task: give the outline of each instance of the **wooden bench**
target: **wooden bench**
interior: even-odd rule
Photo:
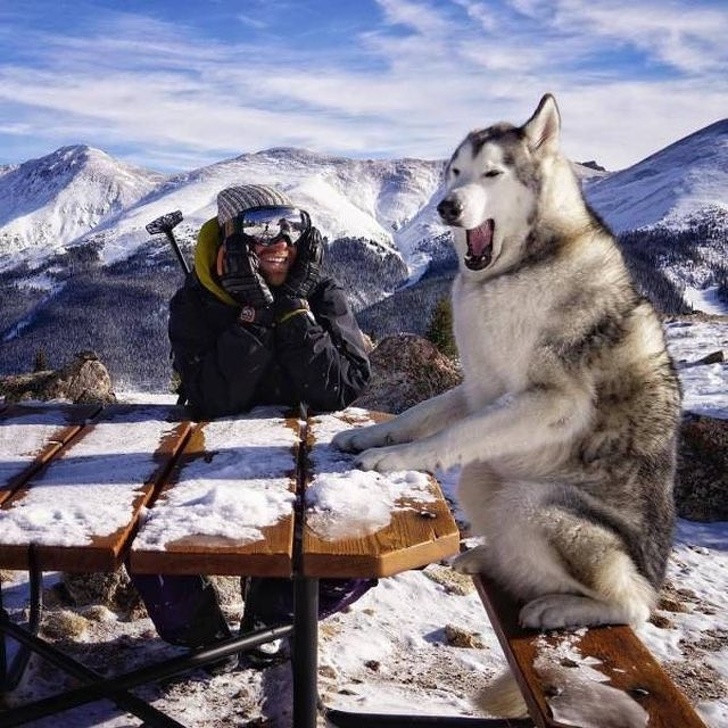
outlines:
[[[604,676],[607,685],[621,691],[639,704],[645,712],[643,725],[653,728],[707,728],[699,716],[630,627],[613,625],[572,631],[564,630],[542,633],[520,627],[518,623],[519,604],[510,598],[485,574],[472,578],[529,710],[529,714],[539,728],[564,728],[582,723],[560,722],[554,717],[551,702],[556,696],[555,691],[543,669],[539,670],[539,663],[555,663],[562,668],[568,682],[569,672],[573,670],[575,682],[592,678],[579,675],[579,670],[596,671]],[[606,722],[599,721],[596,725],[607,728]],[[599,706],[595,706],[594,715],[598,716]],[[583,714],[588,718],[590,710],[586,709]],[[623,723],[629,728],[634,724]]]
[[[0,712],[2,726],[16,725],[101,698],[110,698],[156,727],[181,725],[138,699],[128,690],[144,682],[167,677],[282,636],[293,635],[293,712],[295,728],[314,728],[318,715],[317,661],[318,578],[323,577],[384,577],[447,558],[459,551],[459,532],[436,481],[430,476],[412,473],[416,486],[397,489],[396,476],[376,476],[396,496],[386,510],[386,522],[368,524],[356,515],[316,508],[306,497],[333,477],[342,487],[355,478],[350,457],[330,447],[329,442],[335,431],[371,421],[369,413],[360,410],[302,419],[268,407],[246,416],[198,423],[187,420],[184,411],[172,406],[110,406],[100,410],[40,405],[7,407],[0,412],[0,494],[0,569],[28,569],[34,594],[29,628],[14,624],[3,609],[1,618],[0,685],[5,693],[17,684],[32,649],[86,684],[32,704]],[[296,587],[294,624],[220,641],[212,646],[107,680],[73,661],[38,636],[42,571],[113,571],[126,561],[138,573],[190,574],[195,573],[291,577]],[[222,505],[235,516],[214,519],[209,530],[203,528],[198,510]],[[25,647],[9,666],[5,657],[5,635],[19,642]],[[266,516],[248,524],[246,516],[263,496]]]

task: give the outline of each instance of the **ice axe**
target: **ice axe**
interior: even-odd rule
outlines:
[[[172,231],[183,219],[182,211],[178,210],[160,216],[146,225],[146,231],[151,235],[155,235],[160,233],[164,233],[171,244],[186,275],[190,273],[190,268],[182,253],[174,235]]]

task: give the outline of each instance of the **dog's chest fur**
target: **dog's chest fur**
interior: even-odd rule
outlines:
[[[519,392],[528,387],[530,370],[537,353],[537,349],[550,306],[539,293],[538,284],[527,277],[519,278],[504,276],[488,281],[473,282],[458,277],[453,288],[453,325],[468,394],[469,406],[476,409],[507,393]]]

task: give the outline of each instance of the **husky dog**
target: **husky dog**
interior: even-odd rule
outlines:
[[[523,626],[541,629],[615,623],[639,623],[647,619],[665,573],[674,527],[673,485],[681,402],[679,385],[658,317],[650,304],[638,295],[612,234],[588,206],[568,160],[559,153],[560,115],[554,98],[547,93],[524,126],[501,123],[468,134],[446,164],[446,192],[437,210],[451,228],[460,266],[452,291],[454,331],[464,376],[462,385],[417,405],[388,422],[337,434],[334,445],[356,453],[359,466],[368,470],[460,468],[457,498],[474,534],[485,538],[483,544],[460,555],[453,564],[464,573],[487,572],[524,605],[518,615]]]

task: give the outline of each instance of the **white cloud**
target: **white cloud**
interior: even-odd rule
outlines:
[[[559,3],[555,21],[557,26],[573,31],[580,29],[584,32],[593,33],[597,40],[629,44],[645,52],[654,60],[668,64],[679,70],[689,73],[711,70],[726,69],[728,54],[725,39],[728,32],[728,13],[724,10],[673,3],[618,2],[607,5],[583,0],[566,0]]]
[[[414,0],[376,0],[377,5],[381,8],[384,14],[385,25],[395,26],[399,25],[406,26],[421,34],[429,35],[447,30],[445,19],[442,14],[436,11],[425,3]]]
[[[23,63],[0,61],[0,136],[44,140],[48,152],[64,143],[89,143],[139,163],[186,168],[192,160],[202,164],[273,146],[300,146],[338,155],[445,157],[469,129],[503,119],[524,122],[546,90],[556,94],[564,115],[564,146],[576,159],[594,158],[611,168],[626,166],[686,134],[726,115],[726,11],[681,3],[594,3],[589,0],[478,2],[474,0],[378,0],[371,25],[341,41],[340,33],[327,37],[327,25],[316,29],[311,43],[299,43],[289,34],[264,34],[265,43],[257,46],[255,26],[266,27],[280,4],[267,4],[264,17],[253,3],[234,19],[242,30],[233,43],[211,38],[190,25],[172,24],[130,13],[103,16],[97,29],[73,35],[36,34],[34,46],[23,46]],[[342,28],[343,17],[331,26]]]

